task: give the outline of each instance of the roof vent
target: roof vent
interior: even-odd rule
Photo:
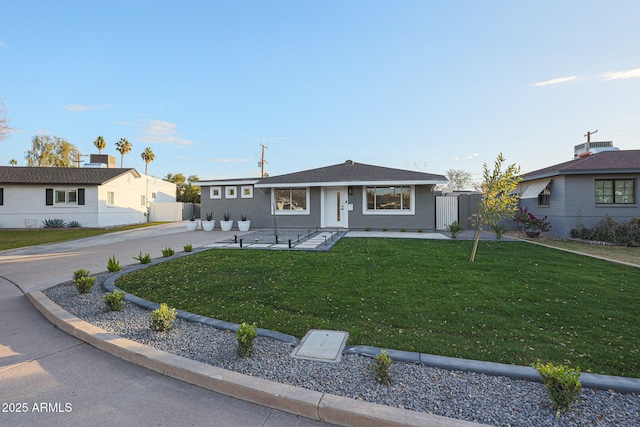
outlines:
[[[350,160],[346,160],[345,162],[345,166],[352,166],[356,163],[354,161]]]

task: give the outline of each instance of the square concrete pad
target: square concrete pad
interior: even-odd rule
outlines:
[[[342,354],[348,338],[348,332],[324,330],[310,330],[301,341],[300,345],[295,348],[292,354],[294,358],[327,362],[340,362]]]

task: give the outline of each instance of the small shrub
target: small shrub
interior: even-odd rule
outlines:
[[[400,232],[406,232],[406,228],[402,227],[401,229],[400,227]]]
[[[245,214],[243,214],[240,216],[241,220],[242,221],[247,221],[247,215]]]
[[[382,231],[385,232],[387,231],[387,228],[382,228]]]
[[[192,252],[193,248],[192,244],[188,244],[183,246],[184,252]]]
[[[206,212],[206,221],[212,221],[213,217],[213,212]]]
[[[162,303],[158,309],[152,311],[150,317],[150,328],[155,331],[159,331],[163,332],[168,331],[171,327],[176,316],[176,312],[175,308],[169,309],[166,303]]]
[[[390,374],[390,367],[392,364],[392,360],[389,356],[387,350],[381,350],[381,352],[375,357],[373,362],[369,367],[375,374],[377,379],[381,384],[385,385],[389,385],[391,381]]]
[[[80,294],[85,294],[90,293],[94,285],[96,278],[88,276],[81,276],[74,280],[75,287]]]
[[[43,221],[44,228],[64,228],[65,226],[65,221],[61,219],[48,219]]]
[[[421,228],[416,231],[419,233],[423,233],[423,228],[422,230]]]
[[[446,226],[447,232],[448,230],[451,234],[452,238],[457,238],[457,236],[464,228],[462,224],[457,221],[454,221],[454,222]]]
[[[114,291],[103,296],[103,299],[108,310],[111,311],[120,311],[125,307],[124,299],[127,294],[123,291],[119,291],[115,288]]]
[[[147,253],[143,255],[141,251],[138,256],[139,257],[132,257],[137,260],[142,264],[148,264],[152,262],[151,255],[148,253]]]
[[[161,250],[163,256],[166,257],[174,256],[175,252],[171,247],[167,247]]]
[[[580,393],[582,389],[581,383],[579,379],[580,376],[579,369],[574,369],[564,365],[543,364],[539,361],[532,365],[539,373],[544,383],[552,401],[552,408],[557,411],[558,418],[561,413],[569,410],[571,405]]]
[[[230,214],[229,212],[225,212],[223,215],[223,220],[225,221],[229,221],[230,219]]]
[[[117,272],[121,270],[122,268],[119,262],[113,254],[109,259],[107,264],[107,268],[109,272]]]
[[[253,350],[253,346],[254,340],[257,336],[256,327],[256,323],[250,324],[243,322],[239,327],[236,332],[237,339],[238,343],[238,348],[239,356],[243,358],[250,356]]]
[[[369,232],[370,230],[371,232],[371,228],[369,227],[365,227],[365,231]]]
[[[73,272],[73,280],[75,281],[80,278],[83,277],[87,277],[90,275],[90,271],[85,269],[79,269]]]
[[[494,233],[497,240],[501,240],[504,235],[506,231],[506,227],[503,224],[499,223],[491,223],[490,226]]]
[[[67,224],[67,228],[80,228],[80,223],[77,221],[69,221]]]

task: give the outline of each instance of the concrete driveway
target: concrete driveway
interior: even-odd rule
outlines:
[[[111,426],[169,425],[262,426],[318,426],[326,424],[285,413],[209,391],[159,374],[105,353],[55,328],[29,302],[23,293],[45,289],[72,278],[73,271],[82,268],[95,272],[105,271],[108,258],[114,254],[122,265],[137,263],[132,257],[149,252],[154,257],[161,256],[160,250],[169,246],[180,252],[185,244],[192,244],[194,248],[230,238],[239,232],[187,232],[184,222],[104,235],[90,238],[0,253],[0,425],[25,426],[55,425],[74,426],[100,425]]]

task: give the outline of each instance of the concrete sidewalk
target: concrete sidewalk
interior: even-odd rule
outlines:
[[[24,294],[42,295],[39,291],[71,279],[74,271],[81,268],[96,272],[105,271],[108,258],[114,254],[123,265],[137,263],[133,258],[141,252],[159,256],[160,250],[168,246],[178,251],[187,243],[195,248],[230,239],[239,232],[187,232],[183,223],[177,223],[104,235],[75,241],[9,251],[0,254],[0,403],[7,405],[8,412],[0,412],[0,425],[28,426],[51,425],[82,426],[94,424],[126,426],[143,425],[296,426],[319,426],[328,424],[245,401],[253,398],[247,390],[258,389],[272,398],[281,409],[300,404],[307,392],[300,389],[284,392],[282,385],[248,377],[231,375],[235,380],[227,382],[236,398],[205,389],[206,384],[197,379],[209,368],[193,367],[191,362],[132,342],[127,343],[88,324],[75,321],[54,305],[43,311],[57,314],[50,319],[73,335],[64,332],[42,317],[28,301]],[[311,397],[317,414],[309,413],[315,419],[320,412],[340,425],[385,425],[472,426],[473,423],[385,407],[328,395]],[[180,372],[184,374],[174,376],[199,385],[195,385],[152,371],[147,366],[163,373]],[[229,372],[210,374],[215,383]],[[97,348],[110,349],[119,358]],[[125,360],[144,361],[135,364]],[[291,412],[304,413],[294,408]]]

